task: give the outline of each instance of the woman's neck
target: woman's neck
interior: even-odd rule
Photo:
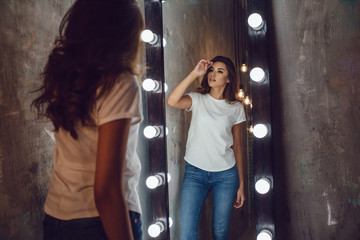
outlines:
[[[209,92],[210,96],[211,96],[216,99],[221,100],[223,99],[223,96],[224,88],[221,89],[217,88],[211,88],[210,90],[210,94]]]

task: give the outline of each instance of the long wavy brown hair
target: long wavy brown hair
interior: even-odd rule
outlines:
[[[210,61],[214,63],[217,62],[221,62],[225,64],[228,71],[228,77],[230,81],[230,83],[226,85],[226,86],[223,93],[223,97],[226,101],[226,102],[230,104],[239,101],[236,96],[239,89],[238,85],[237,76],[234,64],[233,63],[229,58],[222,56],[216,56]],[[208,73],[209,73],[211,69],[209,68],[203,78],[200,86],[197,90],[197,92],[204,94],[209,93],[211,88],[208,83]]]
[[[92,114],[95,106],[96,100],[108,92],[119,79],[119,75],[127,71],[137,75],[137,60],[141,46],[140,41],[140,35],[144,27],[144,20],[136,0],[77,0],[65,15],[59,27],[59,34],[54,43],[54,47],[48,58],[47,63],[42,73],[43,82],[40,88],[33,92],[42,92],[33,102],[31,106],[36,108],[39,117],[47,117],[53,122],[55,132],[61,128],[70,132],[72,138],[77,139],[76,124],[80,123],[84,126],[91,127],[96,127]]]

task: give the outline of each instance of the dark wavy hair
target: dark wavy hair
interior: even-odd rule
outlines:
[[[144,20],[136,0],[77,0],[65,15],[59,27],[59,35],[55,40],[53,49],[48,58],[47,63],[42,73],[43,82],[40,88],[33,92],[42,92],[32,103],[31,107],[36,107],[39,117],[47,117],[53,122],[55,132],[62,128],[69,132],[73,138],[77,140],[76,124],[80,123],[84,126],[91,127],[96,127],[92,114],[95,106],[96,100],[108,92],[119,79],[119,75],[124,72],[137,73],[137,61],[141,46],[140,41],[140,35],[144,27]]]
[[[226,85],[226,86],[223,93],[223,97],[226,101],[228,103],[234,103],[235,101],[239,101],[236,96],[239,89],[238,84],[237,76],[234,64],[233,63],[229,58],[222,56],[216,56],[210,61],[214,63],[217,62],[221,62],[225,64],[228,71],[228,77],[230,81],[230,83]],[[202,94],[209,93],[211,88],[208,84],[208,73],[210,72],[210,68],[209,68],[203,78],[200,86],[197,90],[197,92],[202,93]]]

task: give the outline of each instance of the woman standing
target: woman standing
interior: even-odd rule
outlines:
[[[136,0],[77,0],[62,20],[59,30],[60,34],[56,40],[43,73],[43,83],[39,90],[42,94],[33,101],[39,115],[50,119],[53,123],[56,143],[53,155],[53,173],[50,186],[44,207],[45,213],[44,224],[44,239],[87,239],[141,239],[140,202],[136,191],[140,173],[140,162],[135,151],[137,142],[139,124],[142,120],[139,84],[135,76],[137,69],[137,60],[140,43],[140,34],[144,26],[144,21]]]
[[[198,232],[201,212],[207,195],[212,191],[213,201],[213,237],[218,240],[228,239],[228,230],[232,207],[241,208],[245,200],[244,195],[242,137],[244,130],[245,113],[242,104],[236,99],[237,85],[237,79],[234,65],[229,58],[218,56],[210,61],[206,60],[201,60],[190,74],[172,91],[167,100],[168,105],[175,108],[192,111],[192,117],[188,135],[185,157],[186,164],[184,177],[182,185],[180,213],[180,240],[191,240],[198,239]],[[192,92],[186,95],[184,93],[194,80],[203,75],[200,89],[196,92]]]

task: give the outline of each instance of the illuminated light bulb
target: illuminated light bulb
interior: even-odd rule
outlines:
[[[171,217],[169,217],[168,221],[169,219],[169,228],[171,228],[173,224],[173,221]]]
[[[163,47],[165,47],[167,43],[165,38],[163,38],[162,44],[163,42]]]
[[[158,137],[160,135],[160,131],[159,127],[155,126],[149,126],[145,127],[143,132],[145,137],[149,139],[151,139],[155,137]]]
[[[149,176],[146,181],[146,186],[150,189],[154,189],[159,186],[163,184],[163,178],[159,175],[157,174],[153,176]]]
[[[238,97],[242,99],[243,98],[245,97],[245,93],[244,93],[243,89],[240,89],[238,93]]]
[[[266,178],[262,178],[260,179],[256,182],[255,187],[256,191],[260,194],[265,194],[269,192],[270,188],[270,180]]]
[[[146,29],[147,30],[142,31],[141,36],[141,40],[147,43],[152,44],[152,45],[156,43],[158,39],[157,35],[155,34],[150,30]]]
[[[164,84],[164,92],[167,92],[168,88],[168,86],[165,82]]]
[[[253,68],[250,72],[250,77],[253,81],[257,82],[261,82],[264,81],[265,77],[265,73],[263,69],[259,67],[257,67]]]
[[[268,129],[266,125],[262,124],[258,124],[253,127],[253,133],[255,137],[260,138],[264,138],[268,133]]]
[[[144,89],[144,90],[149,91],[157,91],[159,88],[159,82],[155,80],[148,78],[143,81],[142,85]]]
[[[169,131],[167,126],[165,130],[166,135],[168,135]]]
[[[163,230],[164,232],[164,224],[161,222],[156,222],[156,223],[149,226],[148,231],[149,236],[153,237],[154,238],[158,237]]]
[[[272,240],[272,233],[268,230],[261,230],[259,234],[257,236],[257,240]]]
[[[256,13],[251,14],[248,18],[248,22],[249,26],[255,30],[259,30],[264,26],[264,22],[260,14]]]
[[[251,102],[250,99],[247,95],[244,100],[244,104],[248,105],[252,103]]]
[[[253,133],[253,126],[251,125],[248,129],[249,132],[252,133]]]
[[[241,71],[245,73],[245,71],[246,73],[248,69],[245,63],[243,63],[240,69]]]

